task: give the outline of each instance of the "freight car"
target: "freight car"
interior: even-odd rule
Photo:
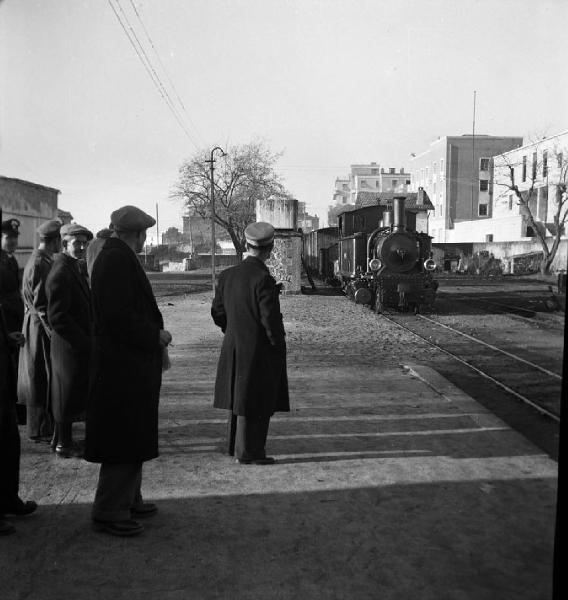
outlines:
[[[312,275],[321,279],[329,283],[335,283],[334,265],[337,264],[338,256],[338,247],[339,231],[338,227],[326,227],[303,234],[303,257],[306,270]]]
[[[404,311],[413,310],[418,313],[422,307],[432,307],[438,285],[433,276],[436,267],[431,250],[431,238],[428,234],[416,231],[416,211],[405,211],[405,204],[411,194],[393,196],[390,202],[388,196],[382,207],[379,199],[377,205],[359,208],[340,215],[339,259],[338,274],[346,295],[354,301],[374,308],[377,313],[381,313],[387,307]],[[424,206],[425,196],[423,192],[422,201]],[[411,199],[416,201],[416,193]]]

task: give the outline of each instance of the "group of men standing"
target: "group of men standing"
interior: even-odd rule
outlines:
[[[155,224],[154,219],[136,207],[126,206],[111,213],[111,230],[95,240],[88,229],[76,224],[64,225],[54,220],[43,223],[37,230],[41,242],[25,266],[20,292],[17,264],[13,255],[19,233],[19,223],[15,218],[2,222],[2,251],[0,258],[1,367],[0,454],[0,534],[13,533],[14,527],[3,519],[4,515],[25,515],[37,510],[36,502],[21,500],[18,493],[20,448],[16,404],[26,406],[27,433],[30,440],[50,443],[55,455],[66,458],[83,456],[89,461],[101,464],[92,517],[95,529],[118,535],[134,535],[144,530],[136,518],[156,514],[155,504],[143,502],[141,494],[142,463],[158,455],[158,406],[163,357],[172,335],[164,329],[163,320],[146,275],[137,257],[145,242],[147,229]],[[84,447],[73,441],[72,424],[83,419],[86,423]]]
[[[27,434],[32,441],[49,442],[56,455],[65,458],[84,456],[86,460],[101,464],[91,517],[95,529],[119,536],[134,536],[144,531],[138,519],[156,514],[157,506],[141,499],[142,463],[158,456],[158,406],[162,374],[172,336],[165,328],[151,286],[137,256],[144,247],[147,229],[156,223],[153,218],[134,206],[126,206],[112,212],[110,229],[94,238],[89,230],[77,224],[63,226],[57,221],[48,221],[37,229],[41,242],[25,266],[21,294],[13,251],[17,248],[18,220],[2,221],[2,253],[0,257],[0,366],[7,376],[0,375],[0,534],[13,533],[14,527],[2,519],[6,514],[25,515],[37,510],[36,502],[21,500],[18,493],[20,448],[15,401],[27,408]],[[245,231],[249,256],[240,264],[221,273],[210,313],[224,334],[216,378],[214,407],[230,410],[228,451],[241,464],[267,465],[276,462],[264,452],[270,419],[275,411],[289,411],[285,336],[276,283],[266,265],[274,244],[274,228],[268,223],[253,223]],[[72,424],[80,419],[86,422],[84,447],[73,441]]]

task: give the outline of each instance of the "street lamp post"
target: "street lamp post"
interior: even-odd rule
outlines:
[[[227,156],[223,149],[216,145],[211,151],[209,160],[204,161],[210,165],[210,176],[211,196],[210,200],[211,222],[211,274],[212,292],[215,293],[215,286],[216,282],[215,273],[215,208],[214,183],[214,162],[215,164],[214,154],[217,150],[221,152],[221,157]]]

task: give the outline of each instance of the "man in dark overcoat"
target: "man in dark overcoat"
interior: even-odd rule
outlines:
[[[9,331],[12,332],[21,331],[24,317],[24,306],[21,294],[20,277],[19,267],[14,254],[17,249],[20,223],[18,219],[9,219],[1,222],[0,276],[0,302],[4,308],[5,321]]]
[[[60,251],[61,243],[60,231],[61,222],[57,220],[48,220],[37,228],[40,240],[38,248],[33,251],[24,269],[22,284],[22,292],[25,308],[24,322],[22,332],[25,338],[25,345],[20,349],[18,369],[18,402],[26,407],[27,415],[27,434],[29,439],[36,441],[50,441],[53,434],[53,419],[51,410],[50,375],[50,341],[51,331],[47,317],[47,300],[45,284],[53,263],[53,255]]]
[[[142,251],[146,238],[146,229],[156,224],[154,219],[136,207],[126,205],[111,214],[111,223],[115,232],[111,238],[105,240],[92,267],[91,284],[94,325],[94,338],[91,386],[87,408],[85,457],[88,461],[102,463],[92,512],[93,528],[118,536],[132,536],[142,532],[143,528],[137,519],[155,514],[157,510],[156,504],[143,502],[141,493],[142,463],[158,456],[158,407],[161,382],[163,353],[172,338],[166,330],[150,284],[137,256]]]
[[[8,332],[2,306],[0,303],[0,536],[16,532],[14,526],[4,520],[5,515],[23,516],[34,512],[38,505],[33,501],[23,501],[19,495],[20,455],[20,440],[17,421],[16,408],[16,383],[14,371],[11,367],[12,354],[24,343],[24,337],[21,332]]]
[[[79,260],[83,258],[90,234],[89,230],[79,224],[68,224],[61,227],[62,252],[56,256],[46,282],[47,309],[48,321],[51,328],[51,399],[55,428],[53,444],[56,454],[63,458],[78,457],[82,456],[82,449],[72,441],[72,423],[84,420],[89,384],[89,374],[91,343],[90,291],[86,280],[79,267]]]
[[[214,407],[228,409],[236,418],[235,455],[240,464],[273,464],[275,458],[266,456],[265,446],[271,416],[277,411],[289,411],[285,334],[279,302],[279,290],[265,263],[270,256],[274,241],[274,229],[270,224],[259,222],[246,227],[245,234],[249,256],[240,264],[224,271],[220,275],[211,310],[213,320],[225,333],[219,360],[215,386]]]

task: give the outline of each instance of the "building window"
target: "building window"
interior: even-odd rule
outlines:
[[[371,175],[375,175],[378,174],[378,169],[374,168],[372,168],[371,171]]]
[[[489,169],[489,158],[483,157],[484,158],[480,158],[480,163],[479,170],[482,171],[488,171]]]
[[[397,187],[398,183],[398,180],[394,179],[392,181],[392,187],[393,189]]]
[[[380,186],[380,181],[377,180],[375,183],[376,184],[376,188],[379,188]]]
[[[563,153],[561,152],[560,151],[557,155],[557,164],[558,168],[562,168],[563,164]]]
[[[542,173],[544,179],[548,176],[548,154],[546,150],[543,153],[543,158]]]
[[[481,216],[487,216],[488,212],[488,205],[486,204],[479,204],[478,209],[478,215]]]
[[[527,177],[527,157],[525,156],[523,156],[522,161],[522,182],[525,182]]]
[[[444,159],[441,159],[440,162],[440,175],[443,177],[445,175],[444,168]]]
[[[433,162],[432,167],[433,174],[435,174],[437,171],[437,163],[435,162]]]
[[[536,180],[537,172],[537,154],[535,151],[532,156],[532,181]]]
[[[360,182],[360,186],[361,188],[366,187],[367,187],[367,182],[365,180],[361,180]]]
[[[487,192],[488,190],[488,180],[484,179],[480,179],[482,180],[479,180],[479,190],[482,192]]]

